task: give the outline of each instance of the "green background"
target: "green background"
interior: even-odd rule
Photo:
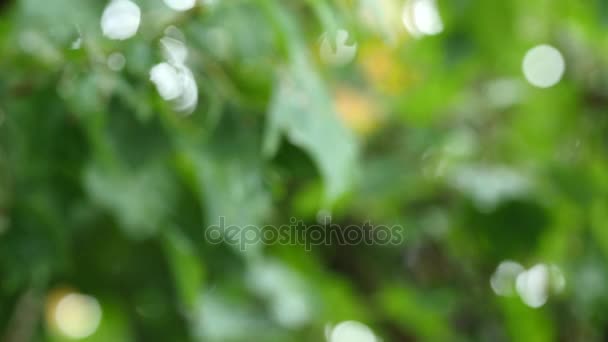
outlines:
[[[160,0],[136,0],[143,13],[138,35],[121,42],[102,37],[99,21],[106,2],[78,0],[2,0],[0,10],[0,332],[10,341],[65,341],[48,320],[49,295],[66,288],[97,297],[104,311],[101,326],[87,341],[324,341],[326,327],[349,319],[363,322],[385,341],[599,341],[608,337],[608,115],[608,6],[605,1],[527,0],[440,0],[438,4],[444,27],[442,34],[414,39],[401,24],[402,1],[300,0],[219,0],[181,13],[172,11]],[[310,225],[327,213],[338,225],[400,225],[406,230],[402,245],[314,246],[310,252],[302,245],[259,244],[244,252],[226,244],[215,245],[205,239],[205,229],[223,216],[234,225],[284,225],[293,217]],[[190,53],[187,62],[199,87],[199,104],[190,116],[175,112],[159,95],[149,77],[150,68],[163,61],[159,40],[170,24],[182,30]],[[540,262],[559,266],[567,283],[563,292],[550,295],[546,304],[536,309],[526,306],[518,296],[498,297],[492,290],[489,279],[503,260],[515,260],[528,268]],[[520,70],[524,53],[538,44],[553,44],[564,56],[567,71],[559,84],[546,90],[532,87]],[[356,60],[343,66],[326,65],[319,57],[319,36],[340,28],[347,30],[358,49]],[[115,51],[124,54],[127,64],[120,73],[109,69],[105,59]],[[82,47],[74,51],[69,47],[81,35]],[[512,182],[526,185],[513,191]]]

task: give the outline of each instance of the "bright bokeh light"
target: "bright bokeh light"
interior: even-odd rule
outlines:
[[[139,7],[133,2],[129,0],[114,0],[108,4],[103,13],[101,19],[101,26],[103,34],[108,38],[116,40],[124,40],[132,37],[137,33],[141,19],[141,12]]]
[[[522,66],[524,75],[528,82],[534,86],[541,88],[547,88],[555,85],[560,81],[565,71],[565,62],[563,57],[559,50],[549,45],[538,45],[527,52],[523,60],[523,64]]]
[[[497,268],[490,280],[491,287],[496,294],[502,296],[512,296],[516,291],[523,303],[533,308],[538,308],[544,305],[547,301],[550,295],[559,293],[564,290],[566,282],[565,278],[560,268],[556,265],[538,264],[527,270],[517,262],[508,260],[502,262]]]
[[[198,100],[198,88],[194,76],[190,70],[186,66],[178,67],[179,73],[181,77],[182,83],[182,91],[181,96],[176,99],[174,108],[176,111],[189,114],[194,110],[197,104]]]
[[[347,42],[349,38],[349,32],[340,28],[333,36],[327,32],[322,35],[320,39],[321,39],[320,55],[323,62],[332,65],[344,65],[350,63],[355,58],[357,51],[357,43],[351,45]]]
[[[102,310],[98,300],[91,296],[75,293],[68,293],[59,300],[54,311],[55,322],[59,331],[67,337],[74,339],[82,339],[90,336],[96,332],[100,324],[102,316]]]
[[[411,35],[418,38],[427,35],[436,35],[442,32],[444,27],[435,0],[409,0],[403,9],[402,18],[403,23]]]
[[[192,113],[198,102],[198,87],[191,71],[185,64],[188,54],[188,50],[184,42],[178,39],[182,34],[176,29],[168,31],[173,37],[166,36],[161,39],[161,43],[166,62],[160,63],[154,66],[150,72],[150,79],[156,86],[157,90],[163,99],[168,101],[172,101],[176,111],[187,113]]]
[[[181,112],[191,112],[196,106],[198,99],[198,89],[194,77],[189,69],[183,66],[175,66],[168,63],[160,63],[152,68],[150,74],[150,79],[156,86],[159,93],[164,100],[170,101],[174,101],[174,110]]]
[[[332,328],[328,329],[327,336],[328,342],[377,342],[378,340],[374,333],[369,327],[362,323],[355,321],[346,321],[340,323]]]
[[[533,308],[538,308],[544,305],[548,299],[550,282],[550,277],[549,268],[543,264],[537,264],[528,270],[520,273],[517,277],[516,282],[516,288],[520,297],[525,304]]]
[[[515,285],[516,280],[519,274],[525,271],[524,267],[518,263],[513,261],[508,260],[500,263],[490,280],[491,287],[496,294],[502,296],[510,296],[514,293]]]
[[[193,8],[196,4],[196,0],[163,0],[166,5],[172,9],[176,11],[185,11]]]
[[[107,63],[108,66],[111,70],[116,71],[121,71],[124,67],[126,63],[126,59],[123,54],[118,52],[114,52],[108,56]]]
[[[179,75],[177,69],[168,63],[160,63],[153,67],[150,72],[150,79],[156,86],[157,90],[163,99],[169,101],[177,98],[183,93],[183,86]]]

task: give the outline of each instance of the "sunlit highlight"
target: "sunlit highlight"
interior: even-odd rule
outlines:
[[[442,32],[444,28],[435,0],[409,0],[404,7],[402,15],[402,20],[404,25],[411,35],[417,38],[424,36],[436,35]]]
[[[130,38],[136,34],[139,28],[141,19],[141,10],[135,3],[129,0],[114,0],[108,4],[103,13],[101,19],[101,26],[103,34],[108,38],[116,40],[124,40]]]
[[[528,51],[524,57],[522,67],[524,75],[528,82],[534,86],[541,88],[547,88],[556,85],[561,79],[565,71],[565,62],[561,53],[555,48],[549,45],[538,45]]]
[[[167,6],[176,11],[184,11],[192,9],[196,4],[196,0],[164,0],[164,2]]]
[[[100,304],[94,297],[76,293],[68,293],[59,300],[54,311],[54,316],[56,325],[59,331],[67,337],[75,339],[82,339],[90,336],[94,334],[98,328],[100,324],[102,316],[102,312]]]
[[[497,268],[490,280],[490,284],[492,289],[497,295],[510,297],[517,293],[523,303],[532,308],[540,308],[547,302],[551,294],[560,294],[564,289],[566,284],[566,280],[560,268],[557,265],[537,264],[527,270],[517,262],[508,260],[501,263]]]
[[[187,113],[192,113],[198,102],[198,87],[191,71],[185,64],[188,55],[188,51],[183,41],[176,39],[182,34],[176,29],[168,30],[172,37],[165,36],[161,40],[161,44],[166,61],[158,64],[153,67],[150,72],[150,79],[155,85],[160,96],[167,101],[172,101],[176,111]]]
[[[364,324],[356,321],[344,321],[332,328],[328,326],[326,333],[328,342],[378,342],[378,339],[370,328]]]
[[[515,284],[516,280],[520,273],[525,271],[524,267],[518,263],[513,261],[508,260],[502,262],[497,268],[495,272],[490,279],[490,283],[493,290],[497,295],[504,296],[510,296],[514,294]]]

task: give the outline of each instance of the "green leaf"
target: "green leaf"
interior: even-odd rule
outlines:
[[[342,125],[332,104],[331,99],[319,79],[304,58],[298,58],[279,76],[269,110],[267,133],[264,148],[265,156],[274,156],[279,147],[281,135],[285,135],[289,142],[305,150],[311,157],[319,169],[325,184],[325,199],[329,205],[348,190],[352,180],[352,172],[356,165],[357,146],[354,136]]]

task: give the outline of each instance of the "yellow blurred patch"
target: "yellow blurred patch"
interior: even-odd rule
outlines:
[[[356,133],[362,135],[368,135],[377,129],[380,123],[381,113],[378,107],[371,98],[354,89],[346,87],[339,87],[335,93],[335,103],[336,109],[340,117],[344,124]]]
[[[360,55],[359,62],[364,73],[373,87],[383,93],[394,95],[408,89],[420,78],[415,71],[410,69],[408,65],[399,62],[396,57],[393,49],[383,44],[377,43],[373,43],[362,46]]]

